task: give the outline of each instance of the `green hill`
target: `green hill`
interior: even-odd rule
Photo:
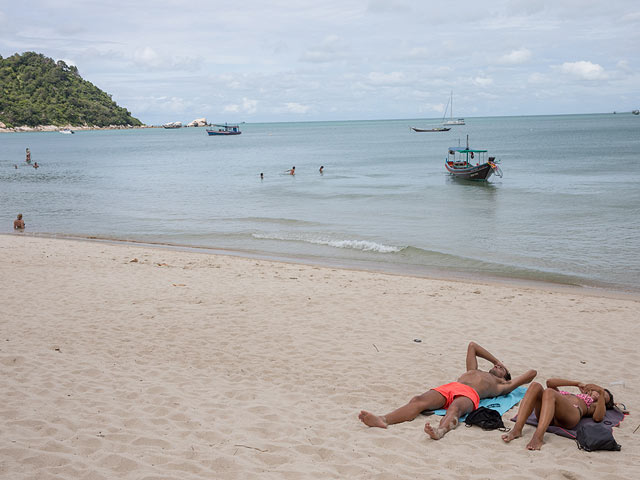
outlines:
[[[17,54],[3,59],[0,55],[0,121],[9,127],[24,126],[53,125],[62,126],[66,125],[79,126],[84,125],[100,127],[112,125],[123,125],[139,126],[143,124],[131,115],[129,111],[117,105],[110,96],[80,76],[77,68],[33,52],[27,52],[21,55]]]

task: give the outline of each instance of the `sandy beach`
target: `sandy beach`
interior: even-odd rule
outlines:
[[[636,297],[550,288],[438,280],[129,245],[0,234],[0,277],[3,291],[0,318],[0,369],[3,375],[0,402],[0,479],[309,479],[338,478],[411,479],[415,478],[598,479],[636,479],[640,462],[639,301]],[[466,346],[472,339],[496,354],[515,375],[533,367],[540,383],[555,375],[602,384],[632,411],[614,434],[623,451],[584,453],[571,440],[548,434],[541,452],[524,449],[534,427],[525,427],[524,438],[505,445],[500,432],[461,427],[435,442],[422,432],[427,416],[385,429],[368,428],[356,418],[361,409],[384,414],[431,387],[455,380],[464,369]],[[516,412],[515,408],[503,416],[506,426]]]

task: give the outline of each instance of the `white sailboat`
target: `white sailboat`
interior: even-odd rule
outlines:
[[[450,119],[445,121],[444,119],[446,116],[446,109],[445,112],[445,116],[443,116],[443,125],[465,125],[465,121],[464,118],[458,118],[454,120],[453,117],[453,92],[451,92],[450,100],[448,104],[446,105],[451,105],[450,115]]]

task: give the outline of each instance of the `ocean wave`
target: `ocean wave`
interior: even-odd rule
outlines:
[[[258,239],[265,240],[294,241],[303,242],[318,245],[324,245],[336,248],[349,249],[357,250],[366,252],[387,253],[399,253],[407,247],[386,245],[367,240],[343,239],[333,239],[318,237],[314,237],[309,235],[293,234],[286,235],[280,234],[263,234],[253,233],[252,237]]]
[[[243,222],[260,223],[269,224],[284,225],[317,226],[322,225],[321,223],[317,222],[302,220],[285,218],[263,217],[238,217],[236,218],[227,218],[221,219],[218,221],[231,223],[234,222]]]

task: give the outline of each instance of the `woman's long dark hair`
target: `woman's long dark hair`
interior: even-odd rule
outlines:
[[[614,399],[613,395],[609,390],[605,388],[604,390],[609,396],[609,401],[605,403],[606,409],[612,409],[614,406]]]

